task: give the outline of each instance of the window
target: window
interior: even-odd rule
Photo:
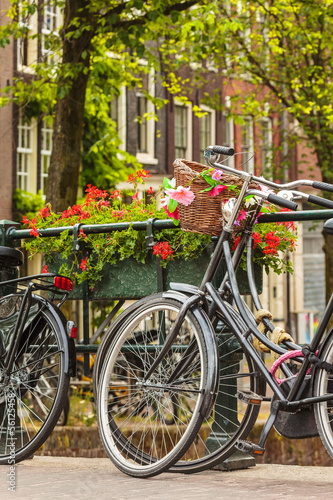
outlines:
[[[261,163],[261,168],[262,172],[268,174],[271,166],[272,152],[272,124],[271,119],[267,118],[263,118],[260,122],[260,141]]]
[[[225,146],[234,147],[234,143],[233,118],[229,119],[227,115],[226,114],[222,114],[222,141],[221,145]],[[223,163],[228,166],[232,168],[234,167],[234,157],[225,157]]]
[[[49,167],[50,163],[50,159],[52,150],[52,140],[53,130],[52,125],[48,123],[48,122],[45,118],[42,123],[41,132],[41,149],[40,153],[41,157],[41,190],[43,194],[45,193]]]
[[[123,146],[126,147],[126,91],[124,87],[121,94],[117,96],[113,97],[110,103],[110,117],[116,124],[116,129]]]
[[[189,153],[189,139],[188,135],[189,130],[188,107],[179,105],[175,105],[175,158],[181,158],[188,159]]]
[[[241,167],[244,171],[249,172],[253,172],[254,165],[253,158],[253,121],[251,117],[243,117],[244,122],[241,126],[241,149],[242,153],[241,162]]]
[[[60,8],[53,4],[52,0],[47,0],[44,5],[43,17],[43,21],[41,33],[42,33],[41,46],[41,51],[44,62],[48,65],[52,65],[55,61],[55,57],[52,45],[51,36],[49,35],[54,35],[58,32],[60,25]]]
[[[30,182],[31,170],[33,147],[33,131],[31,123],[28,123],[21,115],[19,119],[18,130],[17,162],[17,187],[25,191],[30,191]]]
[[[201,109],[207,113],[204,116],[200,118],[200,148],[201,158],[203,161],[204,150],[210,145],[214,145],[216,136],[215,135],[215,112],[205,107],[206,106],[201,106]]]
[[[148,142],[147,138],[148,134],[148,122],[147,118],[148,110],[148,100],[143,92],[137,91],[137,113],[138,117],[137,128],[137,152],[148,154]],[[145,74],[143,78],[143,89],[148,92],[148,75]]]
[[[142,88],[138,88],[136,95],[137,101],[137,157],[138,161],[144,164],[154,165],[158,165],[158,160],[154,157],[155,153],[155,123],[154,119],[155,111],[154,104],[148,99],[147,94],[154,97],[155,89],[152,72],[147,72],[143,70],[140,75],[142,79]]]
[[[19,68],[28,65],[28,38],[29,32],[32,28],[30,24],[29,25],[30,18],[29,14],[21,8],[21,5],[18,6],[19,12],[19,26],[23,32],[22,36],[17,40],[17,64]]]

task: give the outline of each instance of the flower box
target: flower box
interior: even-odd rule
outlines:
[[[138,299],[156,292],[169,289],[171,282],[181,282],[199,286],[206,270],[213,248],[207,248],[198,258],[191,260],[175,259],[169,262],[165,269],[161,267],[158,259],[150,253],[147,257],[145,264],[140,263],[131,257],[121,261],[114,265],[105,264],[103,270],[103,278],[92,289],[88,287],[88,296],[90,300],[110,299]],[[249,294],[249,289],[246,272],[239,268],[237,274],[241,294]],[[85,285],[82,283],[75,286],[68,298],[72,299],[79,299],[83,297]],[[48,264],[48,272],[57,272],[63,262],[60,254],[56,254],[53,262]],[[255,273],[257,286],[260,294],[262,289],[262,267],[255,265]],[[217,287],[221,283],[224,273],[225,266],[221,264],[214,279],[214,283]]]

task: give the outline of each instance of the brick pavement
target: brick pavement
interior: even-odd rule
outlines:
[[[85,500],[133,500],[172,500],[203,500],[207,499],[240,500],[287,500],[333,498],[333,467],[309,467],[274,465],[259,465],[250,469],[230,472],[208,471],[192,475],[174,474],[165,473],[153,478],[144,480],[128,477],[117,470],[108,459],[69,458],[61,457],[34,457],[34,459],[16,465],[16,493],[7,492],[8,466],[0,466],[0,500],[14,499],[19,500],[54,500],[58,499]]]

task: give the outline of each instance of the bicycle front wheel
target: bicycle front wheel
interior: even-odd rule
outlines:
[[[173,340],[166,354],[151,375],[147,379],[146,375],[168,340],[181,306],[180,302],[158,296],[148,300],[142,305],[120,326],[105,356],[99,379],[99,388],[97,392],[97,407],[99,430],[102,442],[108,455],[115,465],[126,474],[138,477],[149,477],[165,471],[179,459],[191,444],[199,429],[203,419],[200,412],[207,392],[207,374],[208,354],[201,327],[192,312],[188,312],[177,335]]]
[[[250,356],[239,343],[236,335],[227,319],[217,311],[216,334],[219,352],[219,363],[218,394],[213,408],[209,416],[204,419],[200,430],[196,438],[180,461],[175,464],[170,471],[175,472],[193,473],[212,468],[226,460],[236,451],[235,445],[238,439],[246,439],[257,420],[260,409],[260,405],[247,404],[238,398],[238,393],[251,391],[259,395],[265,395],[266,382],[256,369]],[[230,305],[226,304],[230,314],[238,325],[240,331],[247,330],[240,316]]]
[[[314,404],[314,410],[316,422],[319,434],[323,444],[330,457],[333,459],[333,400],[329,401]],[[333,394],[333,373],[322,368],[316,368],[314,375],[314,386],[313,393],[315,397]],[[333,330],[331,330],[328,336],[326,343],[320,356],[321,360],[328,363],[333,367]]]
[[[55,316],[56,312],[47,307],[48,301],[33,295],[20,343],[15,352],[14,364],[8,375],[5,364],[6,354],[14,334],[23,295],[19,293],[0,298],[0,334],[2,355],[0,361],[0,464],[5,464],[12,460],[16,463],[29,457],[44,443],[56,424],[66,401],[69,384],[69,377],[65,370],[65,358],[68,354],[68,348],[66,344],[65,329],[61,320]]]

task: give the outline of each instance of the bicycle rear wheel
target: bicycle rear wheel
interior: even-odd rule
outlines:
[[[135,310],[133,314],[126,317],[123,326],[119,325],[112,342],[104,356],[104,361],[100,374],[97,395],[97,410],[100,436],[106,451],[113,463],[126,474],[138,477],[149,477],[165,471],[182,456],[195,437],[201,425],[203,418],[200,412],[205,402],[206,395],[211,388],[207,386],[208,354],[203,332],[193,312],[188,312],[175,339],[159,365],[146,381],[145,376],[167,341],[181,306],[181,302],[156,296],[148,299]],[[181,365],[184,370],[170,382],[170,378]],[[169,419],[174,419],[174,424],[170,425]],[[175,404],[179,407],[175,416]]]
[[[333,459],[333,401],[323,402],[314,404],[314,410],[316,422],[319,434],[323,444],[330,457]],[[333,393],[333,372],[329,372],[324,369],[316,368],[314,375],[314,385],[313,394],[315,397],[322,396]],[[328,336],[322,352],[319,358],[333,366],[333,330],[331,330]]]
[[[10,374],[6,375],[5,356],[13,336],[22,299],[22,294],[19,293],[0,298],[0,337],[3,351],[0,360],[0,464],[5,464],[12,458],[16,463],[29,457],[44,443],[56,424],[66,401],[69,384],[69,376],[65,371],[65,361],[68,357],[68,350],[66,334],[61,313],[48,306],[49,302],[37,296],[33,296],[20,343],[16,351],[13,366]]]

